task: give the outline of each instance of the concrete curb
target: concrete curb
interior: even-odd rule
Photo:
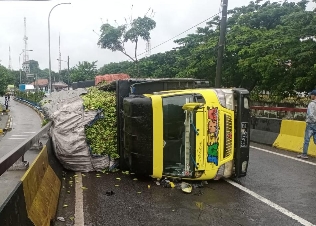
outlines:
[[[0,135],[2,135],[6,133],[7,132],[12,130],[12,125],[11,127],[12,123],[12,117],[9,115],[6,125],[6,127],[2,129],[0,129]]]
[[[40,109],[37,108],[32,105],[26,101],[19,100],[16,98],[14,98],[14,101],[16,101],[27,106],[31,108],[35,111],[36,111],[36,112],[40,117],[43,122],[45,118],[45,116]]]

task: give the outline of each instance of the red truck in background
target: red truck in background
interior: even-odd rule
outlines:
[[[128,74],[124,74],[120,73],[122,74],[113,74],[97,75],[95,78],[95,85],[96,85],[101,82],[105,81],[109,83],[113,81],[120,80],[126,80],[130,79],[130,76]]]

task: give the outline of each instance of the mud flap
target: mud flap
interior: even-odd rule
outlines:
[[[249,91],[245,89],[234,89],[235,107],[235,154],[234,152],[235,176],[238,177],[242,177],[246,176],[248,167],[249,159],[250,132],[250,119],[249,96]]]

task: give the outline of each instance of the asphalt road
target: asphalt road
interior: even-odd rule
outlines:
[[[97,173],[81,174],[77,172],[78,177],[74,177],[74,173],[66,172],[59,203],[59,209],[56,217],[64,217],[65,222],[56,221],[55,225],[75,225],[87,225],[91,226],[112,225],[220,225],[228,226],[235,225],[316,225],[316,158],[311,158],[307,161],[295,159],[296,154],[256,144],[251,144],[257,148],[251,148],[248,176],[235,182],[231,180],[210,181],[201,188],[194,188],[192,194],[186,194],[176,188],[166,188],[156,185],[154,180],[143,179],[133,180],[135,175],[127,175],[120,172],[112,173],[100,173],[99,177]],[[113,191],[112,195],[106,194]],[[63,207],[66,203],[67,207]]]
[[[41,120],[37,113],[33,110],[27,106],[19,103],[11,99],[9,103],[10,114],[12,118],[12,131],[8,132],[5,136],[1,137],[0,135],[0,158],[31,136],[37,133],[41,127]],[[0,96],[0,101],[4,104],[4,98]]]
[[[0,158],[7,154],[20,144],[35,134],[40,130],[41,126],[41,120],[37,113],[33,110],[27,106],[19,103],[11,99],[9,103],[10,114],[12,118],[12,130],[8,132],[3,136],[0,136]],[[0,205],[2,204],[15,187],[17,183],[21,178],[25,171],[26,170],[21,170],[17,171],[8,171],[0,176]],[[31,148],[25,155],[25,160],[31,164],[36,157],[39,152],[39,150],[35,148]],[[0,102],[4,103],[4,98],[0,96]]]

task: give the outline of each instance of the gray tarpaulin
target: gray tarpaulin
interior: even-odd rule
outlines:
[[[89,122],[93,120],[97,113],[97,111],[85,111],[83,107],[83,101],[79,95],[80,91],[77,95],[68,96],[61,92],[71,92],[69,91],[61,91],[59,95],[66,99],[58,98],[46,98],[51,100],[50,104],[45,104],[44,107],[53,122],[50,132],[53,142],[54,150],[58,159],[65,168],[70,170],[82,172],[99,171],[109,167],[110,164],[108,156],[92,156],[86,142],[86,138],[84,128]],[[58,104],[54,102],[58,100]]]

